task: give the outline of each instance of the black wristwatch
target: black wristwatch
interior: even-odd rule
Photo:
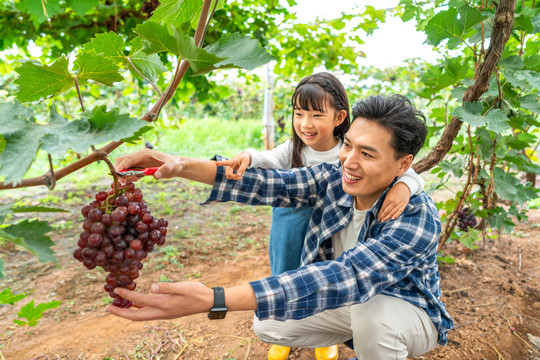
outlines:
[[[223,287],[213,287],[214,295],[214,302],[213,306],[208,314],[208,318],[212,320],[217,319],[224,319],[226,315],[228,310],[225,304],[225,295]]]

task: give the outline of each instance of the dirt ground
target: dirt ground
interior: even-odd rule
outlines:
[[[54,223],[55,230],[51,233],[60,268],[50,263],[40,263],[33,256],[10,244],[0,247],[6,266],[6,279],[0,281],[0,291],[9,286],[14,293],[35,289],[25,300],[11,306],[0,307],[0,359],[230,359],[265,359],[269,346],[259,341],[251,330],[253,312],[229,313],[223,321],[209,321],[204,314],[171,321],[133,322],[117,318],[103,311],[109,299],[103,290],[105,271],[96,269],[89,272],[71,256],[81,228],[80,208],[97,192],[108,184],[97,184],[95,188],[79,190],[74,185],[64,184],[62,188],[50,193],[37,190],[31,198],[31,203],[57,203],[72,212],[39,216]],[[450,332],[448,346],[437,348],[419,359],[540,359],[540,350],[531,336],[540,337],[540,210],[531,210],[529,222],[518,225],[513,233],[490,241],[473,252],[467,252],[458,244],[447,245],[444,250],[456,259],[455,264],[441,264],[443,299],[456,323],[455,329]],[[268,207],[250,207],[232,203],[200,206],[209,188],[180,180],[159,183],[141,181],[140,186],[154,215],[167,218],[170,224],[167,244],[147,257],[141,276],[137,281],[138,291],[146,291],[153,282],[191,280],[200,281],[210,286],[233,286],[269,275],[268,249],[267,240],[272,213]],[[56,300],[63,301],[58,308],[47,311],[36,327],[17,327],[13,322],[19,309],[30,299],[37,303]],[[288,359],[314,360],[313,349],[294,349]],[[354,352],[340,344],[340,359],[353,358]]]

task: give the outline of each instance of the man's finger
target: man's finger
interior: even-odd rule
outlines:
[[[157,319],[164,319],[168,318],[162,310],[148,307],[137,309],[128,309],[117,307],[112,305],[108,305],[105,310],[117,316],[127,319],[135,321],[143,321]]]

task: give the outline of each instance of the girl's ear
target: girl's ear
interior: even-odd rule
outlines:
[[[340,110],[336,115],[335,119],[334,120],[334,127],[336,127],[342,124],[345,119],[347,114],[346,110]]]

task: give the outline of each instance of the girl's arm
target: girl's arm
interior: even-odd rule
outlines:
[[[400,176],[395,184],[388,192],[378,214],[378,220],[383,222],[391,219],[393,220],[400,216],[408,203],[411,195],[417,195],[421,193],[424,187],[424,180],[410,167],[404,174]]]
[[[292,145],[291,141],[288,140],[272,150],[259,151],[250,148],[241,152],[232,158],[227,160],[218,161],[216,164],[219,166],[225,166],[225,174],[228,180],[241,180],[246,168],[251,167],[258,167],[268,169],[290,169]]]

